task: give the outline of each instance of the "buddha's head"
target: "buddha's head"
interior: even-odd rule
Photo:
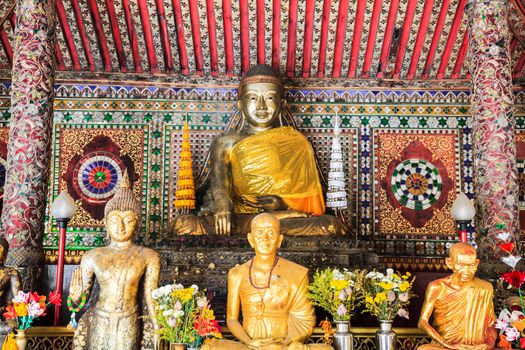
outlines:
[[[141,208],[140,204],[136,199],[130,187],[129,179],[126,171],[113,198],[106,204],[105,211],[105,217],[107,232],[112,241],[117,242],[122,242],[129,241],[133,236],[140,223],[140,216]]]
[[[462,282],[468,282],[473,279],[478,267],[479,261],[476,254],[476,249],[469,244],[461,242],[462,243],[457,243],[451,246],[449,253],[449,257],[445,261],[447,266],[453,271],[454,276]]]
[[[9,249],[9,244],[7,240],[5,238],[1,237],[0,238],[0,264],[4,264],[6,260]]]
[[[273,215],[268,213],[262,213],[253,218],[251,225],[251,230],[248,234],[248,240],[251,246],[255,251],[256,255],[271,255],[275,254],[282,244],[283,238],[280,229],[280,220]]]
[[[242,79],[238,89],[238,108],[242,113],[247,123],[253,126],[265,128],[272,126],[281,113],[281,111],[285,104],[285,100],[283,100],[284,88],[281,80],[278,74],[268,65],[258,65],[249,69]]]

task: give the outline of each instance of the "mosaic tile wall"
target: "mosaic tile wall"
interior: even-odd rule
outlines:
[[[347,176],[347,188],[352,209],[353,236],[370,241],[380,255],[435,257],[443,256],[447,248],[456,237],[449,211],[457,192],[461,190],[473,197],[469,91],[429,91],[318,89],[316,90],[288,90],[289,107],[299,128],[312,142],[321,166],[323,175],[327,175],[332,127],[337,113],[342,120],[342,139]],[[139,241],[148,244],[165,239],[165,228],[173,214],[173,198],[182,125],[187,118],[190,125],[197,186],[206,185],[206,154],[213,137],[229,126],[238,122],[238,116],[234,118],[236,94],[235,88],[189,89],[117,86],[57,85],[56,90],[52,172],[49,200],[66,187],[80,206],[79,214],[71,222],[66,244],[70,250],[84,250],[105,244],[103,224],[103,206],[112,195],[119,177],[127,168],[133,183],[133,189],[143,204],[143,222]],[[9,84],[0,84],[0,186],[5,179],[5,146],[9,116]],[[525,93],[519,92],[516,111],[520,188],[525,188]],[[49,250],[55,249],[57,243],[56,226],[47,218],[44,247]],[[521,191],[522,215],[525,219],[525,194]]]

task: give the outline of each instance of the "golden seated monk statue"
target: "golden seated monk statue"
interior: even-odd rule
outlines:
[[[421,346],[417,349],[424,350],[444,349],[479,350],[493,349],[496,341],[496,332],[494,325],[496,319],[493,304],[493,288],[491,284],[474,276],[479,263],[475,248],[466,243],[456,243],[450,249],[450,256],[446,260],[446,265],[453,271],[452,275],[431,282],[428,286],[418,325],[420,329],[427,333],[432,338],[432,343]],[[428,323],[432,313],[434,317],[433,327]]]
[[[322,350],[331,350],[329,346],[321,344],[305,345],[304,342],[311,334],[315,325],[314,309],[307,295],[308,281],[308,269],[278,256],[277,252],[283,240],[283,236],[280,232],[280,222],[274,215],[266,213],[256,215],[251,224],[251,231],[248,235],[248,240],[255,253],[255,257],[246,263],[231,269],[228,274],[228,290],[226,319],[229,330],[240,341],[220,340],[214,340],[204,346],[202,350],[234,350],[263,349],[267,350],[294,349],[307,349],[311,347]],[[238,320],[242,312],[242,325]]]
[[[5,260],[6,260],[9,248],[9,244],[5,238],[0,237],[0,305],[2,308],[2,313],[7,304],[11,304],[11,299],[16,296],[21,288],[22,284],[21,278],[19,273],[16,269],[5,266]],[[15,325],[12,321],[0,321],[0,344],[2,344],[5,338]]]
[[[324,215],[325,207],[322,188],[313,149],[307,139],[292,126],[285,126],[283,114],[286,102],[283,98],[284,88],[281,80],[277,73],[267,65],[259,65],[251,68],[242,79],[238,91],[238,107],[242,114],[245,126],[238,132],[226,132],[218,136],[212,143],[210,150],[210,191],[204,206],[209,212],[201,210],[200,216],[184,215],[174,218],[171,223],[171,231],[176,234],[212,234],[227,235],[231,233],[244,234],[249,230],[251,220],[257,213],[272,212],[280,219],[283,233],[291,235],[328,235],[342,231],[341,222],[335,216]]]
[[[160,271],[160,257],[154,250],[133,244],[132,238],[140,222],[141,207],[130,188],[129,180],[126,172],[113,198],[105,206],[105,220],[108,234],[111,241],[108,246],[90,250],[82,258],[80,268],[76,269],[72,276],[69,293],[76,305],[81,301],[82,293],[89,299],[95,279],[99,286],[98,298],[81,318],[74,334],[73,350],[126,350],[153,349],[158,342],[153,337],[155,325],[149,323],[149,329],[143,332],[143,323],[151,321],[139,318],[142,311],[139,295],[143,294],[148,316],[155,316],[155,308],[151,293],[157,287]],[[139,291],[139,286],[143,286],[143,291]]]

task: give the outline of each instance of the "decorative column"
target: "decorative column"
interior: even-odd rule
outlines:
[[[55,26],[54,0],[16,0],[16,22],[12,76],[11,116],[7,163],[7,169],[2,217],[2,234],[10,243],[10,250],[7,259],[7,264],[21,269],[23,273],[25,290],[33,289],[35,280],[38,276],[44,260],[42,246],[42,236],[44,228],[44,216],[48,182],[48,174],[51,162],[50,153],[53,102]]]
[[[476,199],[478,216],[477,225],[479,253],[486,259],[501,257],[504,252],[500,249],[502,228],[511,235],[505,240],[514,243],[513,250],[517,251],[519,239],[518,192],[516,160],[515,131],[512,82],[512,64],[510,50],[510,34],[508,22],[509,2],[504,0],[470,0],[467,6],[470,36],[469,57],[472,86],[471,106],[474,153],[474,168]]]

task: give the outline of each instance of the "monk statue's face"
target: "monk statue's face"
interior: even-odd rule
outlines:
[[[280,227],[278,219],[272,217],[272,218],[261,220],[254,219],[251,227],[251,231],[248,235],[248,240],[257,255],[268,255],[275,254],[278,249],[280,248],[283,238],[282,234],[280,232]]]
[[[451,257],[446,259],[447,266],[453,270],[454,277],[458,278],[462,282],[467,282],[471,281],[474,277],[479,263],[479,259],[477,259],[475,252],[469,251],[460,250],[451,254]]]
[[[109,212],[106,218],[106,224],[108,233],[112,241],[117,242],[123,242],[128,241],[132,238],[134,233],[137,226],[138,219],[136,213],[133,211],[121,211],[115,210]]]
[[[280,115],[283,103],[281,89],[276,83],[249,83],[244,86],[238,102],[238,107],[242,112],[247,122],[251,125],[259,127],[271,127],[276,118]]]

